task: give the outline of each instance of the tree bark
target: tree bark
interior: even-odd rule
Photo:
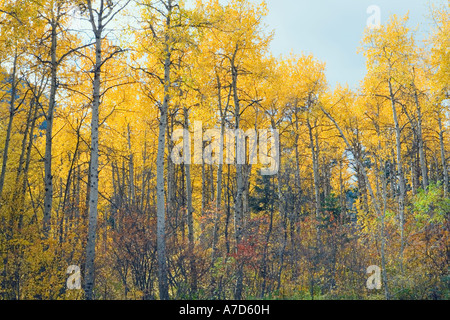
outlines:
[[[449,177],[446,160],[446,153],[444,141],[444,131],[442,123],[442,119],[440,115],[438,115],[439,131],[440,150],[441,156],[441,161],[443,169],[443,175],[444,179],[443,183],[444,185],[444,198],[446,198],[448,194],[449,181]]]
[[[235,212],[234,216],[235,224],[235,230],[236,252],[239,256],[239,246],[241,242],[243,227],[242,228],[243,220],[243,195],[245,187],[244,182],[244,178],[243,165],[239,163],[238,159],[236,158],[236,185]],[[231,61],[232,83],[233,97],[235,109],[234,111],[235,117],[235,130],[236,134],[240,128],[240,115],[241,117],[240,102],[237,88],[238,74],[238,70],[235,64],[235,59],[238,49],[237,44]],[[243,268],[242,263],[238,261],[236,280],[236,285],[234,294],[234,298],[237,300],[242,300],[243,280]],[[236,136],[236,151],[237,150],[239,141],[238,137]],[[238,156],[237,151],[236,152],[236,157]]]
[[[261,272],[261,276],[263,280],[261,287],[261,291],[260,298],[263,299],[265,295],[266,290],[267,276],[267,262],[268,248],[273,227],[274,205],[274,201],[271,201],[270,214],[270,218],[268,230],[266,236],[263,252],[262,263]],[[274,191],[274,186],[273,177],[270,183],[272,187],[272,191]]]
[[[195,295],[197,291],[197,274],[196,267],[195,254],[194,249],[195,249],[194,226],[193,216],[192,193],[192,186],[191,179],[190,164],[185,163],[186,190],[187,208],[188,239],[189,245],[189,258],[190,262],[191,282],[191,292]],[[185,122],[185,128],[189,128],[189,117],[188,110],[184,108]],[[188,139],[185,136],[184,139]],[[184,152],[188,152],[186,149]]]
[[[129,196],[132,210],[136,210],[136,198],[135,192],[134,171],[134,167],[133,154],[131,146],[131,131],[129,123],[127,126],[127,138],[129,153]]]
[[[310,147],[312,156],[313,170],[314,186],[315,206],[315,210],[316,218],[319,219],[321,210],[320,191],[319,178],[320,180],[318,169],[318,154],[317,156],[315,145],[314,138],[312,130],[313,129],[310,122],[309,115],[307,118],[307,123],[310,140]]]
[[[392,107],[393,117],[395,129],[396,137],[396,156],[398,169],[399,183],[400,192],[398,202],[399,207],[400,225],[400,235],[401,239],[400,250],[400,257],[399,261],[400,265],[400,269],[401,269],[403,273],[403,253],[405,244],[404,237],[404,227],[405,221],[404,212],[405,208],[406,186],[405,178],[403,169],[404,169],[402,157],[401,144],[401,131],[398,119],[394,95],[391,80],[390,78],[388,81],[390,98]]]
[[[212,266],[214,266],[217,255],[218,238],[221,207],[222,186],[223,164],[224,153],[223,151],[224,147],[225,125],[229,100],[229,98],[224,110],[222,108],[222,98],[221,94],[222,90],[220,79],[217,74],[218,96],[218,106],[220,114],[220,139],[219,144],[220,148],[219,155],[219,162],[217,172],[216,194],[215,205],[215,212],[213,234],[212,255],[211,259],[212,263]]]
[[[102,50],[103,34],[107,25],[115,15],[117,13],[124,8],[128,1],[121,8],[116,8],[103,0],[100,1],[98,10],[93,8],[92,0],[87,0],[87,7],[89,18],[95,38],[95,52],[93,88],[93,94],[91,114],[91,141],[89,169],[88,194],[88,231],[86,249],[85,272],[85,296],[86,300],[92,300],[94,297],[95,272],[96,240],[98,213],[98,198],[99,192],[98,188],[99,176],[99,109],[101,101],[101,85],[102,65],[122,50],[116,50],[104,59]]]
[[[390,300],[390,295],[387,277],[386,264],[386,255],[385,250],[386,246],[385,227],[385,219],[387,207],[387,187],[386,178],[382,176],[382,185],[383,205],[383,209],[380,222],[381,226],[380,234],[381,240],[381,253],[382,271],[382,275],[386,301],[387,300]]]
[[[52,163],[52,149],[53,125],[54,111],[56,102],[57,80],[57,72],[58,62],[56,57],[57,41],[57,26],[58,22],[53,19],[51,23],[51,47],[50,51],[51,57],[51,83],[48,109],[46,115],[46,138],[44,162],[44,183],[45,187],[44,206],[43,228],[44,234],[47,238],[50,228],[53,200],[53,186]]]
[[[96,40],[95,45],[96,59],[94,69],[93,97],[92,108],[91,131],[91,154],[89,176],[90,176],[89,189],[88,237],[87,241],[86,250],[85,281],[85,296],[86,300],[92,300],[94,297],[93,291],[95,278],[94,271],[96,234],[98,211],[97,207],[98,201],[98,192],[99,146],[99,116],[100,94],[101,76],[102,54],[102,34],[101,29],[97,29],[95,33]]]
[[[426,156],[424,148],[423,132],[422,125],[422,113],[416,88],[414,88],[414,95],[417,112],[418,119],[417,120],[417,134],[419,153],[419,158],[422,176],[422,183],[424,191],[426,192],[428,187],[429,182],[428,181],[428,175],[426,163]]]
[[[11,95],[9,103],[9,116],[7,129],[4,148],[3,153],[2,165],[0,177],[0,207],[2,202],[3,191],[5,180],[6,172],[8,157],[9,146],[11,138],[12,126],[16,110],[15,104],[17,91],[17,82],[16,78],[17,68],[17,63],[18,55],[16,51],[14,58],[13,67],[13,71],[11,77]]]
[[[173,8],[172,4],[172,0],[168,0],[167,3],[166,28],[165,41],[165,47],[164,51],[165,55],[164,66],[164,99],[160,109],[159,133],[158,138],[157,165],[157,248],[158,274],[159,296],[161,300],[169,300],[167,270],[166,251],[165,228],[165,209],[164,186],[164,173],[165,161],[164,161],[167,120],[168,114],[168,108],[170,100],[170,91],[171,81],[170,77],[171,73],[171,39],[168,33],[171,26],[171,13]]]

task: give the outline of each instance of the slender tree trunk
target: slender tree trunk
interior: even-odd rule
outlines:
[[[413,151],[411,158],[411,159],[410,167],[411,175],[412,194],[415,195],[417,194],[419,179],[420,180],[417,176],[417,172],[416,167],[417,167],[416,162],[417,164],[416,158],[417,158]],[[413,149],[414,151],[414,147],[413,145]]]
[[[280,218],[282,222],[283,231],[283,235],[280,254],[279,257],[279,267],[277,275],[277,282],[278,280],[277,290],[280,290],[281,284],[281,280],[284,263],[284,258],[287,245],[287,223],[286,204],[286,200],[282,191],[281,175],[279,172],[278,177],[278,190]],[[281,170],[281,164],[280,166],[280,172]]]
[[[312,155],[313,168],[314,188],[315,204],[315,208],[316,218],[319,219],[320,217],[321,208],[320,193],[320,189],[318,162],[318,154],[317,156],[315,145],[314,138],[310,121],[308,116],[307,120],[307,124],[309,132],[310,142],[310,147]]]
[[[75,164],[77,159],[79,147],[80,146],[81,138],[80,132],[81,126],[77,128],[77,140],[75,148],[73,152],[73,154],[66,181],[64,195],[62,203],[63,212],[70,211],[70,210],[67,205],[67,202],[69,198],[70,189],[71,185],[71,180],[73,180],[72,176],[75,168]]]
[[[230,179],[231,172],[230,168],[231,166],[229,163],[227,166],[227,185],[226,183],[227,196],[226,201],[227,199],[226,209],[226,213],[225,228],[224,232],[225,240],[226,251],[227,257],[230,252],[229,230],[229,225],[231,214],[231,200],[230,187],[230,183],[231,177]]]
[[[95,45],[96,58],[95,62],[93,90],[92,115],[91,126],[91,154],[89,176],[90,176],[89,189],[88,235],[86,249],[85,282],[85,296],[86,300],[91,300],[95,297],[93,292],[95,277],[94,273],[95,269],[95,250],[98,210],[97,206],[98,202],[98,185],[99,163],[99,116],[100,94],[101,76],[102,54],[102,34],[101,29],[95,31],[95,36],[96,40]]]
[[[387,169],[385,165],[383,170],[383,161],[381,157],[378,165],[377,157],[375,157],[375,164],[378,174],[377,181],[377,193],[382,195],[383,204],[382,211],[380,219],[380,228],[381,248],[380,246],[382,277],[385,294],[385,299],[390,301],[390,294],[388,284],[387,274],[386,267],[386,255],[385,250],[386,246],[385,225],[385,220],[387,208]],[[380,128],[378,124],[376,124],[376,128],[378,137],[378,141],[381,141],[381,137]],[[378,155],[382,154],[381,152],[382,148],[380,142],[378,145]],[[381,190],[380,192],[379,185],[379,179],[381,179]]]
[[[297,112],[295,112],[295,124],[296,128],[295,145],[295,157],[296,161],[295,166],[296,164],[295,177],[295,183],[297,192],[296,193],[295,209],[297,216],[300,212],[301,208],[300,208],[302,200],[302,184],[300,174],[300,162],[299,141],[299,121]],[[297,100],[296,102],[296,108],[297,106]]]
[[[28,141],[28,133],[30,129],[30,125],[32,120],[33,114],[35,107],[34,98],[30,103],[29,109],[27,113],[27,117],[25,126],[25,130],[23,136],[21,146],[21,151],[19,159],[17,172],[16,179],[16,187],[20,186],[19,185],[20,178],[23,173],[24,160],[26,155],[26,149]]]
[[[426,163],[426,156],[424,148],[423,132],[422,125],[422,113],[421,108],[418,97],[417,91],[416,88],[414,93],[418,119],[417,120],[417,134],[419,153],[419,157],[422,176],[422,182],[423,188],[426,193],[429,182],[428,181],[428,175]]]
[[[189,258],[190,262],[191,282],[191,292],[195,295],[197,291],[197,276],[195,254],[194,248],[195,250],[194,225],[193,216],[192,193],[191,175],[190,168],[190,164],[185,164],[186,189],[187,209],[188,238],[189,244]],[[185,122],[185,128],[189,128],[189,119],[188,110],[184,108]],[[184,139],[188,139],[185,136]],[[187,150],[184,151],[187,152]]]
[[[219,162],[218,166],[217,175],[216,193],[214,225],[213,233],[212,256],[212,266],[214,266],[217,255],[218,235],[219,231],[219,227],[221,208],[222,185],[223,163],[224,151],[223,153],[224,143],[226,111],[222,111],[222,105],[221,88],[220,79],[217,75],[218,91],[218,97],[219,109],[221,114],[220,135],[219,148],[220,146],[219,157]]]
[[[165,210],[164,187],[164,160],[165,138],[165,129],[167,118],[167,110],[162,109],[160,113],[159,136],[158,143],[157,166],[157,244],[158,266],[158,273],[160,297],[161,300],[168,300],[167,272],[165,248]]]
[[[146,205],[147,183],[148,179],[147,181],[148,174],[146,166],[147,156],[147,130],[145,130],[144,139],[143,153],[142,172],[141,193],[140,204],[140,208],[141,212],[146,212]]]
[[[166,174],[167,187],[166,215],[168,219],[175,218],[175,225],[176,227],[179,219],[178,209],[176,211],[176,205],[177,201],[176,194],[177,190],[176,179],[176,170],[175,165],[172,161],[170,156],[167,159],[167,176]],[[170,113],[168,109],[166,130],[167,144],[167,154],[170,155],[173,149],[173,143],[170,138],[172,134],[173,123],[175,115]],[[181,220],[183,225],[185,220]],[[184,186],[184,183],[181,184]],[[182,199],[184,200],[184,196]]]
[[[23,172],[24,162],[26,154],[28,142],[28,136],[33,115],[33,111],[35,110],[34,104],[34,98],[30,103],[29,109],[27,113],[26,125],[22,140],[21,146],[21,150],[15,182],[14,191],[11,196],[12,203],[15,203],[15,206],[18,213],[18,229],[19,233],[21,232],[23,223],[24,208],[25,200],[25,192],[22,192],[22,190],[20,181],[23,175],[24,176]]]
[[[202,155],[201,157],[201,185],[202,185],[201,192],[201,213],[203,217],[206,216],[207,204],[207,196],[206,177],[206,173],[204,160]],[[203,232],[200,236],[200,242],[202,247],[205,240],[205,238]],[[204,224],[202,223],[201,227],[203,231],[204,229]],[[202,151],[203,149],[203,141],[202,143]]]
[[[441,156],[441,161],[443,169],[443,174],[444,180],[443,185],[444,183],[444,198],[447,197],[448,193],[449,181],[449,177],[446,160],[446,153],[444,141],[444,131],[442,123],[442,119],[440,115],[438,115],[439,131],[440,150]]]
[[[164,171],[165,137],[167,124],[168,110],[170,99],[169,90],[171,86],[170,72],[171,70],[171,54],[169,29],[171,25],[171,19],[172,1],[168,0],[168,12],[166,16],[165,54],[164,69],[164,99],[160,110],[159,133],[158,140],[157,163],[157,249],[159,296],[161,300],[169,300],[168,286],[166,252],[165,225],[165,209],[164,186]]]
[[[369,211],[368,199],[367,194],[367,188],[365,179],[362,173],[363,168],[363,164],[359,165],[360,164],[356,164],[357,179],[358,187],[358,193],[362,203],[362,207],[365,212]],[[363,159],[363,152],[361,142],[360,144],[359,139],[360,133],[358,129],[357,134],[356,142],[354,144],[354,149],[357,154],[357,158]]]
[[[404,230],[405,218],[404,214],[406,191],[406,186],[404,173],[403,168],[404,168],[403,164],[401,146],[401,131],[398,119],[397,114],[395,99],[392,87],[391,80],[389,80],[389,88],[390,98],[392,106],[394,125],[395,125],[396,141],[396,154],[398,170],[399,182],[400,193],[398,201],[399,208],[400,222],[400,235],[401,239],[400,254],[400,258],[399,260],[400,264],[400,268],[403,273],[403,255],[405,243],[404,238]]]
[[[134,167],[133,154],[131,146],[131,131],[130,126],[128,123],[127,129],[128,135],[127,133],[127,138],[129,153],[129,196],[132,210],[136,210],[136,197],[135,192],[134,171]]]
[[[268,248],[273,227],[274,205],[274,201],[271,201],[270,219],[269,224],[268,230],[265,241],[265,244],[263,252],[262,264],[261,271],[261,276],[263,280],[261,287],[261,291],[260,298],[263,299],[265,295],[266,291],[267,275],[267,262]],[[275,184],[272,181],[271,185]]]
[[[239,163],[238,159],[236,158],[236,179],[237,186],[235,202],[235,230],[236,252],[239,256],[239,247],[242,237],[243,225],[243,195],[245,187],[244,182],[244,178],[243,165]],[[235,129],[237,133],[240,128],[240,103],[237,88],[237,80],[238,76],[237,69],[234,63],[235,54],[231,62],[233,95],[235,108]],[[242,300],[243,280],[243,266],[241,261],[238,261],[237,272],[237,278],[234,296],[235,300]],[[237,150],[239,141],[236,134],[236,151]],[[236,152],[236,157],[238,156],[237,151]],[[237,47],[235,53],[236,55]]]
[[[307,117],[307,124],[309,133],[310,141],[310,147],[312,154],[313,169],[314,185],[316,220],[317,225],[316,230],[316,259],[319,260],[322,254],[321,234],[320,230],[321,218],[321,211],[320,188],[319,184],[320,184],[319,168],[318,161],[318,151],[315,146],[313,133],[311,124],[309,118],[309,114]]]
[[[17,91],[17,82],[16,78],[17,68],[17,63],[18,55],[16,51],[14,58],[13,67],[13,71],[11,77],[11,95],[9,103],[9,116],[7,129],[4,148],[3,153],[2,165],[0,177],[0,207],[1,204],[3,193],[8,158],[9,146],[11,138],[12,126],[16,110],[15,104]]]
[[[57,80],[57,60],[56,56],[57,42],[57,22],[52,20],[51,27],[51,83],[49,101],[46,117],[46,138],[44,164],[44,183],[45,187],[44,206],[43,229],[45,237],[46,235],[47,237],[50,230],[50,226],[53,203],[53,186],[52,163],[52,148],[53,126],[54,111],[56,102]]]
[[[384,175],[382,178],[382,184],[383,206],[383,210],[380,223],[381,223],[380,238],[381,236],[381,253],[382,271],[382,275],[386,301],[387,300],[390,300],[390,295],[387,278],[386,263],[386,258],[385,249],[386,245],[385,228],[385,218],[387,207],[387,187],[386,178]]]
[[[26,153],[23,171],[23,176],[22,193],[25,194],[26,190],[27,181],[28,177],[29,167],[31,160],[31,152],[33,144],[35,126],[38,116],[38,104],[37,102],[34,106],[34,108],[33,115],[31,119],[29,135],[28,140],[28,144],[26,148]]]

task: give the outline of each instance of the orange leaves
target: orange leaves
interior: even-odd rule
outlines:
[[[249,263],[256,260],[258,254],[256,250],[257,246],[257,245],[252,238],[248,238],[250,239],[243,239],[236,247],[236,252],[231,254],[231,256],[235,258],[237,260],[242,263],[242,262]]]

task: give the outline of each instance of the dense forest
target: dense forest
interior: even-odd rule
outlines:
[[[426,15],[430,31],[423,40],[408,23],[408,16],[392,16],[378,28],[366,28],[359,50],[366,60],[367,71],[356,90],[342,84],[332,88],[325,77],[326,62],[299,52],[274,58],[269,49],[274,34],[263,22],[268,13],[267,3],[247,0],[139,0],[0,0],[0,299],[160,300],[171,299],[450,299],[449,251],[450,75],[450,27],[449,6],[432,6]],[[368,266],[379,266],[381,283],[373,291],[367,288]]]

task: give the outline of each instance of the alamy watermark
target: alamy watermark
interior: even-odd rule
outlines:
[[[66,274],[70,274],[70,275],[67,280],[66,285],[68,290],[77,290],[81,289],[81,278],[80,267],[76,265],[72,265],[67,268]]]
[[[194,121],[192,133],[188,128],[174,130],[171,138],[176,144],[172,150],[171,157],[174,164],[224,164],[236,165],[252,164],[250,165],[262,164],[261,175],[276,175],[279,170],[280,154],[279,131],[273,128],[269,129],[251,129],[244,132],[242,129],[225,129],[223,133],[220,129],[209,129],[203,132],[203,126],[201,121]]]
[[[381,279],[381,268],[377,266],[373,265],[367,268],[367,274],[371,274],[366,283],[367,289],[370,290],[379,290],[382,288]]]
[[[375,5],[371,5],[367,8],[366,12],[370,15],[367,20],[367,27],[370,29],[379,29],[381,26],[381,10],[379,6]]]

